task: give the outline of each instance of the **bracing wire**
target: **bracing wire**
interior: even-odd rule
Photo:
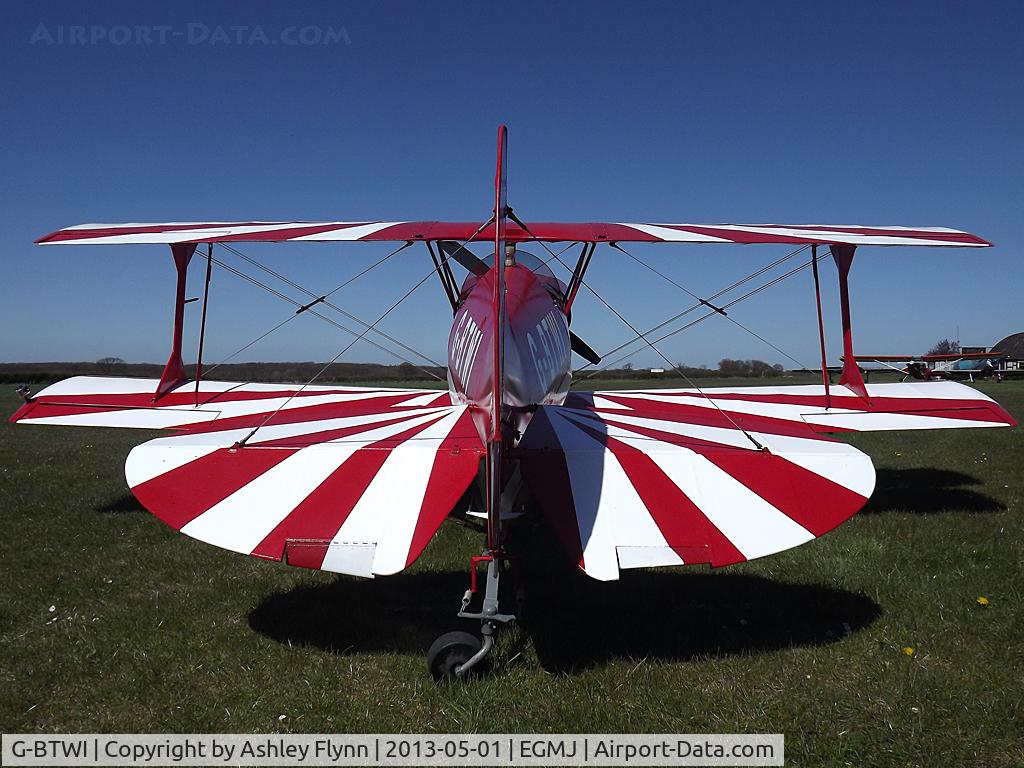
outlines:
[[[303,304],[272,289],[268,286],[225,264],[219,260],[214,260],[218,265],[299,308],[294,312],[251,341],[236,350],[206,371],[208,373],[232,360],[308,310],[312,315],[352,335],[357,335],[354,331],[311,309],[317,302]],[[385,262],[409,245],[406,243],[346,280],[324,295],[325,298],[332,295]],[[443,378],[400,355],[368,339],[367,343],[401,361],[414,366],[422,372],[442,382]],[[382,332],[377,331],[385,338],[438,367],[444,367],[432,359]],[[232,252],[261,267],[263,266],[233,248],[225,246]],[[266,267],[267,272],[290,284],[289,280]],[[313,295],[308,290],[293,284],[308,295]],[[352,319],[365,326],[357,317]],[[343,310],[337,308],[341,313],[351,316]],[[327,306],[334,307],[330,302],[325,302]]]
[[[687,315],[705,306],[711,306],[710,303],[741,286],[791,259],[809,247],[804,245],[713,294],[656,325],[646,330],[644,334],[651,334],[669,325]],[[602,357],[607,358],[639,341],[639,337],[635,336],[605,353]],[[700,321],[719,313],[723,307],[717,307],[714,311],[701,317]],[[589,363],[573,372],[579,373],[594,365]],[[610,367],[606,365],[591,375],[595,374]],[[625,359],[634,353],[618,358],[615,362]]]
[[[346,345],[312,377],[298,389],[294,392],[239,442],[238,446],[244,446],[262,427],[266,425],[286,406],[321,376],[343,355],[361,340],[381,322],[395,309],[404,302],[417,290],[434,275],[436,269],[432,269],[392,304],[358,336]]]
[[[366,331],[361,334],[325,315],[314,310],[306,308],[309,313],[336,328],[352,336],[397,359],[413,366],[422,372],[439,381],[445,381],[441,376],[411,361],[390,349],[370,339],[364,338]],[[212,258],[213,263],[227,271],[266,291],[301,310],[305,305],[228,264],[218,259]],[[300,315],[297,311],[208,370],[207,374],[213,370],[252,346],[295,318]]]
[[[736,429],[742,433],[758,450],[768,450],[755,437],[737,423],[735,419],[698,385],[678,366],[662,353],[660,349],[631,323],[593,288],[585,281],[581,275],[579,279],[580,284],[587,288],[598,300],[634,333],[638,335],[670,368],[674,369]],[[562,267],[570,271],[567,265],[542,241],[534,238],[536,242],[540,243]],[[517,224],[533,237],[528,227],[516,217],[511,216]]]
[[[295,314],[301,314],[316,305],[321,304],[335,311],[364,328],[370,327],[363,320],[334,303],[328,300],[329,297],[399,252],[412,245],[412,241],[407,241],[403,245],[325,294],[318,296],[317,294],[233,247],[224,244],[225,248],[252,265],[301,292],[314,300],[301,306]],[[378,329],[374,329],[374,333],[386,339],[400,348],[436,366],[443,367],[439,362],[388,334]]]
[[[721,310],[692,292],[679,283],[629,252],[617,243],[612,243],[611,245],[634,261],[694,299],[701,305],[707,305],[710,309]],[[805,363],[799,360],[767,339],[740,322],[723,310],[718,313],[736,326],[757,339],[802,368],[810,368]]]
[[[678,328],[655,339],[655,343],[659,343],[664,340],[689,329],[722,312],[718,310],[725,310],[810,267],[813,262],[809,260],[751,291],[709,312]],[[634,350],[615,359],[584,377],[584,381],[610,368],[636,354],[640,350]],[[611,354],[639,340],[633,339],[607,354]],[[590,366],[584,366],[573,373],[577,373]],[[659,325],[656,329],[668,324],[667,322]],[[825,256],[816,257],[818,261],[822,260]],[[747,281],[746,278],[735,285],[737,285]],[[795,255],[798,251],[790,255]],[[721,295],[724,291],[716,295]]]

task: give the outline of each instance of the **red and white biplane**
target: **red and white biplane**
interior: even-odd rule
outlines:
[[[516,556],[506,548],[507,534],[527,501],[544,516],[579,569],[599,580],[617,580],[622,569],[694,564],[727,565],[793,548],[828,532],[862,508],[874,489],[875,473],[869,457],[829,432],[1012,426],[1015,419],[982,392],[954,382],[865,384],[855,364],[847,280],[857,246],[985,247],[989,243],[973,235],[947,228],[521,222],[506,201],[506,128],[499,131],[493,214],[486,222],[236,222],[88,225],[65,228],[39,239],[40,244],[168,244],[178,273],[172,351],[160,380],[75,376],[32,395],[11,419],[21,423],[166,429],[169,434],[133,448],[124,469],[130,489],[146,508],[176,530],[219,547],[288,564],[365,577],[398,573],[413,564],[447,516],[475,512],[486,519],[484,554],[472,558],[473,588],[465,594],[458,616],[480,621],[482,637],[459,631],[439,637],[427,656],[434,678],[467,674],[490,652],[497,628],[516,617],[498,585]],[[594,363],[600,359],[569,330],[571,310],[596,247],[629,243],[765,243],[809,246],[817,285],[817,249],[827,247],[838,265],[845,365],[840,384],[781,386],[570,392],[572,350]],[[194,380],[186,380],[181,354],[186,272],[197,246],[204,245],[209,270],[214,244],[287,241],[425,243],[453,312],[445,391],[314,385],[279,385],[205,380],[200,360]],[[566,284],[518,245],[576,242],[581,250]],[[476,568],[487,563],[482,595],[476,598]],[[470,271],[460,287],[452,273],[452,260]],[[488,243],[487,259],[471,253],[469,243]],[[320,296],[298,312],[325,302]]]

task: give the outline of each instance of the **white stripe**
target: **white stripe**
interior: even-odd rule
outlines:
[[[83,396],[97,394],[141,394],[152,395],[159,383],[158,379],[126,377],[112,377],[83,375],[71,377],[55,383],[38,392],[34,397]],[[243,392],[294,392],[300,388],[300,384],[274,384],[250,382],[238,382],[203,380],[200,384],[200,393],[216,393],[232,391]],[[439,394],[444,390],[366,387],[346,385],[310,385],[304,387],[303,392],[341,391],[345,393],[382,396],[404,394],[416,395],[427,392]],[[188,381],[170,391],[175,394],[192,394],[195,390],[195,381]]]
[[[108,229],[114,230],[132,228],[159,228],[189,226],[197,229],[208,228],[228,228],[246,225],[256,225],[269,227],[308,224],[308,222],[234,222],[216,221],[210,222],[177,221],[173,222],[141,222],[119,223],[92,223],[76,225],[61,229],[59,232],[81,230]],[[334,223],[345,223],[343,222],[330,222]]]
[[[182,527],[181,532],[199,540],[247,555],[300,503],[321,484],[357,450],[357,446],[350,445],[326,450],[322,445],[298,451]]]
[[[876,473],[869,457],[848,444],[824,438],[805,438],[779,435],[750,431],[751,436],[767,448],[771,453],[865,497],[869,497],[874,488]],[[616,414],[608,416],[618,422],[640,427],[655,429],[684,437],[691,437],[731,447],[755,451],[757,450],[746,436],[738,430],[627,416]],[[636,445],[643,446],[642,440],[650,441],[647,448],[640,448],[647,454],[653,453],[663,441],[624,429],[616,424],[596,424],[589,422],[592,427],[606,430],[609,435],[619,438],[630,438]],[[566,414],[583,423],[587,423],[580,414],[571,412]]]
[[[348,393],[304,396],[237,400],[213,400],[198,407],[191,405],[175,405],[147,407],[128,407],[118,410],[107,410],[103,407],[80,413],[32,418],[31,416],[21,419],[21,423],[81,426],[101,426],[131,428],[151,428],[156,429],[210,422],[217,419],[224,419],[265,413],[269,415],[276,411],[282,414],[274,418],[279,421],[288,421],[285,415],[300,408],[365,401],[380,397],[388,397],[387,393]],[[418,395],[391,405],[381,406],[379,413],[390,413],[394,416],[403,416],[411,403],[431,402],[441,393],[435,392],[429,395]]]
[[[320,570],[369,578],[374,578],[373,563],[376,548],[376,544],[370,543],[331,543],[327,548]]]
[[[360,448],[372,442],[390,437],[413,426],[409,421],[368,431],[362,435],[360,443],[321,443],[299,450],[185,525],[180,531],[200,540],[239,552],[250,553],[284,518]],[[419,423],[431,417],[426,416],[413,421]]]
[[[798,229],[791,225],[683,225],[729,230],[748,233],[787,236],[802,239],[825,239],[843,243],[889,245],[935,246],[948,245],[965,245],[957,240],[934,240],[905,234],[909,232],[925,232],[931,234],[966,234],[955,230],[939,230],[923,228],[863,227],[848,227],[854,229],[884,231],[893,233],[884,235],[841,232],[838,228],[847,229],[838,224],[836,228],[830,226],[808,225],[800,225],[808,228]]]
[[[748,559],[760,557],[802,544],[814,538],[810,532],[727,473],[702,456],[688,449],[661,442],[657,451],[651,451],[642,440],[623,438],[625,442],[647,453],[672,482],[682,491],[733,544]]]
[[[600,396],[594,392],[593,403],[595,409],[609,410],[622,409],[630,409],[630,406],[622,404],[616,402]]]
[[[252,432],[251,426],[239,429],[156,438],[134,448],[129,454],[125,468],[126,478],[131,488],[219,449],[228,447],[241,440]],[[371,430],[374,424],[392,419],[395,415],[387,413],[375,413],[359,416],[263,427],[250,439],[249,444],[254,446],[267,441],[316,434],[330,430],[364,426]],[[395,427],[401,431],[448,410],[444,407],[407,412]],[[360,432],[347,437],[336,438],[329,443],[366,443],[368,432]]]
[[[295,241],[354,241],[395,225],[402,224],[407,222],[378,222],[357,226],[347,227],[317,234],[307,235],[291,238]]]
[[[774,224],[747,224],[743,225],[729,224],[706,224],[702,225],[678,225],[682,226],[692,226],[738,230],[749,230],[753,229],[770,230],[782,229],[798,231],[809,230],[833,231],[839,229],[843,230],[850,229],[888,231],[896,233],[907,232],[924,232],[938,234],[967,234],[959,230],[942,227],[873,226],[869,225],[843,224],[790,224],[786,225]]]
[[[448,394],[447,392],[435,391],[431,391],[427,393],[401,402],[402,407],[424,407],[429,405],[441,395],[444,394]]]
[[[852,429],[861,432],[880,431],[961,428],[1004,427],[1009,425],[1003,422],[986,421],[956,418],[937,417],[925,415],[890,413],[838,413],[836,414],[808,414],[803,417],[807,422],[834,428]]]
[[[374,574],[392,574],[404,569],[429,480],[440,442],[449,434],[464,411],[461,407],[417,435],[415,440],[409,440],[392,449],[382,466],[333,538],[333,543],[372,542],[377,543],[372,568]]]
[[[124,410],[106,411],[99,409],[79,414],[20,419],[20,424],[111,427],[122,428],[162,429],[197,423],[203,423],[215,420],[219,415],[219,411],[148,408],[133,408]]]
[[[605,580],[618,579],[619,556],[616,549],[619,545],[652,548],[666,548],[668,543],[617,458],[598,441],[578,428],[573,422],[552,418],[551,422],[564,452],[569,472],[580,537],[583,548],[584,570],[592,577]],[[560,409],[550,409],[548,413],[565,416]],[[683,564],[677,555],[674,562],[649,564]],[[594,465],[600,460],[600,469]]]
[[[968,233],[946,228],[872,227],[837,225],[747,225],[721,224],[654,224],[620,223],[619,225],[635,229],[668,242],[736,242],[738,238],[718,237],[694,233],[691,229],[711,229],[758,235],[772,235],[790,237],[802,240],[825,240],[841,243],[869,245],[948,246],[982,247],[982,243],[966,243],[952,239],[933,240],[913,233],[964,235]],[[844,232],[839,229],[855,229],[861,232]],[[867,234],[868,229],[886,234]]]
[[[401,222],[267,222],[263,223],[185,223],[181,225],[171,223],[108,225],[82,225],[62,229],[59,233],[92,229],[99,230],[113,230],[112,234],[43,242],[47,245],[82,244],[143,244],[176,243],[221,237],[228,238],[246,234],[267,234],[267,239],[306,240],[354,240]],[[288,237],[289,230],[305,229],[309,227],[335,227],[336,229],[320,234],[295,237]],[[116,231],[140,227],[147,227],[158,231],[134,233]],[[190,226],[190,229],[166,230],[176,226]]]
[[[618,225],[635,229],[667,242],[727,243],[734,242],[730,239],[695,233],[670,227],[651,224],[625,223],[619,223]],[[693,225],[678,225],[682,226],[695,226]]]
[[[616,550],[620,569],[675,566],[684,564],[677,552],[668,546],[617,546]]]
[[[711,427],[684,422],[663,420],[652,418],[631,416],[615,413],[609,414],[607,418],[622,423],[665,432],[683,437],[691,437],[753,451],[757,450],[743,432],[735,428]],[[605,429],[615,437],[620,433],[628,437],[656,442],[660,442],[658,438],[626,432],[617,426],[605,422],[595,423],[592,416],[589,425],[599,429]],[[565,409],[566,415],[577,419],[580,423],[587,424],[586,414]]]
[[[699,395],[684,398],[668,396],[652,393],[635,393],[628,396],[629,398],[650,403],[662,403],[689,406],[717,411],[721,410],[736,413],[764,416],[799,423],[806,412],[819,410],[818,406],[781,403],[769,403],[750,400],[734,399],[715,399],[713,393],[709,391],[706,396]],[[834,407],[827,412],[832,413],[852,413],[861,411]],[[634,406],[634,410],[639,410],[643,406]]]

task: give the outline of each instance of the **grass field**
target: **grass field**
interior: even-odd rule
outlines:
[[[301,570],[221,551],[175,533],[142,510],[126,490],[123,459],[145,432],[0,426],[0,504],[4,526],[0,607],[2,731],[227,732],[783,732],[788,765],[1017,766],[1024,764],[1022,557],[1024,550],[1024,431],[1007,429],[859,435],[850,440],[873,457],[880,477],[876,494],[865,510],[822,540],[764,560],[724,569],[627,572],[619,583],[599,584],[573,572],[542,529],[536,532],[537,561],[529,570],[530,624],[502,635],[494,675],[465,684],[435,686],[426,675],[423,653],[437,633],[458,626],[453,616],[466,583],[467,557],[480,547],[476,533],[446,525],[410,572],[370,582]],[[1024,382],[980,385],[1024,420]],[[18,400],[10,389],[0,394],[0,412],[13,413]]]

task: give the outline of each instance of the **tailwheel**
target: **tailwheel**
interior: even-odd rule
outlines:
[[[427,653],[427,664],[430,675],[437,682],[464,676],[459,674],[462,667],[480,652],[482,644],[479,638],[465,631],[451,631],[440,636],[433,642]]]
[[[463,631],[448,632],[435,640],[427,654],[428,669],[433,679],[439,682],[447,679],[468,677],[472,672],[482,672],[487,666],[485,662],[495,645],[495,637],[500,627],[516,620],[516,615],[500,613],[498,599],[502,561],[509,558],[496,554],[486,554],[471,558],[471,587],[463,595],[461,607],[457,615],[459,618],[479,621],[482,639]],[[486,580],[481,611],[470,611],[470,605],[477,590],[477,576],[476,569],[478,563],[487,563]]]

